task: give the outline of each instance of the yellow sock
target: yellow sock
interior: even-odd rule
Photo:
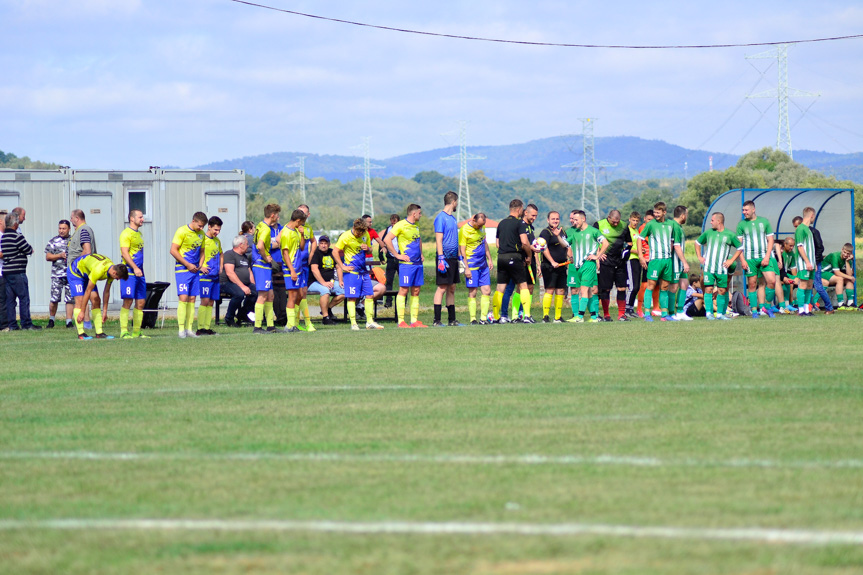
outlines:
[[[288,307],[286,310],[287,322],[287,326],[289,329],[297,325],[297,307],[292,308]]]
[[[564,295],[556,295],[554,299],[555,315],[555,320],[561,320],[562,311],[564,303]]]
[[[273,302],[265,302],[264,305],[264,311],[266,322],[268,328],[274,327],[275,316],[274,315]]]
[[[261,328],[264,317],[264,303],[256,303],[254,311],[255,315],[254,328]]]
[[[121,334],[122,335],[128,332],[129,314],[132,309],[120,308],[119,318]]]
[[[475,297],[469,297],[468,303],[469,317],[471,322],[476,321],[476,315],[477,303]]]
[[[97,335],[103,332],[102,319],[101,310],[97,309],[93,309],[91,312],[91,317],[94,328]]]
[[[191,331],[193,326],[195,311],[195,302],[191,301],[187,303],[186,315],[185,328],[187,331]]]
[[[396,295],[396,305],[398,322],[401,323],[405,321],[405,311],[406,295]]]
[[[374,299],[367,297],[365,299],[366,321],[366,326],[374,322]]]
[[[542,302],[543,318],[549,315],[553,299],[553,295],[547,291],[543,296]]]
[[[411,323],[415,323],[418,321],[419,303],[419,296],[412,296],[411,299],[410,312],[411,310]]]
[[[73,311],[73,315],[76,328],[79,335],[83,334],[84,330],[83,323],[78,322],[78,316],[81,311],[80,309],[76,308]]]
[[[213,307],[211,306],[200,306],[198,312],[198,328],[201,329],[209,330]]]
[[[186,313],[186,309],[188,305],[188,302],[182,302],[182,301],[178,303],[177,310],[177,315],[179,330],[183,334],[185,331]]]
[[[307,327],[309,327],[313,324],[309,313],[307,300],[303,298],[300,302],[299,307],[300,313],[305,316],[305,322]]]
[[[501,311],[503,295],[501,291],[495,291],[493,297],[493,316],[496,321],[500,319],[501,315],[500,313]]]
[[[356,301],[357,300],[353,299],[348,301],[347,305],[349,318],[352,325],[357,325],[356,320]]]
[[[132,309],[133,327],[133,335],[140,335],[141,331],[143,316],[144,311],[136,309]]]
[[[490,296],[486,295],[481,295],[480,302],[480,311],[482,320],[486,320],[489,310]]]
[[[530,293],[526,288],[520,291],[521,304],[523,308],[525,318],[526,317],[531,317],[531,309],[532,297]]]

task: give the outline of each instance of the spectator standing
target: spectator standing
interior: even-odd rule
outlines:
[[[2,270],[3,266],[3,257],[2,250],[0,250],[0,331],[8,331],[8,322],[6,314],[6,285]],[[6,210],[0,210],[0,242],[2,242],[2,237],[5,230],[5,218],[8,213]]]
[[[3,270],[6,286],[6,312],[9,330],[38,330],[42,328],[33,325],[30,314],[29,285],[26,270],[28,259],[33,253],[33,249],[19,230],[19,220],[24,214],[22,209],[20,213],[15,209],[5,217],[5,230],[0,241],[0,251],[3,255]],[[20,315],[20,329],[17,321],[15,311],[17,301]]]
[[[815,261],[813,273],[813,287],[824,303],[825,314],[830,315],[834,313],[834,309],[830,298],[822,282],[821,271],[821,265],[824,259],[824,247],[822,239],[819,232],[814,225],[814,214],[813,214],[809,228],[811,232],[814,243],[814,255]],[[804,218],[807,212],[804,209]],[[805,208],[808,210],[812,208]]]
[[[254,242],[254,236],[256,225],[254,222],[247,220],[241,224],[241,234],[247,239],[247,244],[246,255],[251,255],[251,247]]]
[[[331,310],[344,300],[343,278],[341,269],[337,269],[330,244],[329,236],[323,235],[318,239],[318,247],[315,251],[310,261],[310,272],[313,280],[308,289],[308,293],[320,295],[320,306],[324,325],[331,325],[335,323]],[[335,278],[337,272],[339,277]]]
[[[70,239],[71,223],[67,220],[60,220],[58,227],[58,235],[51,239],[45,247],[45,260],[52,263],[51,272],[51,282],[49,306],[49,320],[47,325],[49,329],[55,326],[55,317],[61,298],[65,305],[65,326],[70,329],[73,325],[73,318],[74,300],[71,293],[67,277],[67,252]]]
[[[393,226],[402,218],[397,214],[390,214],[390,224],[381,236],[381,243],[384,247],[382,251],[386,256],[385,285],[386,291],[392,291],[394,286],[394,278],[398,275],[399,261],[386,251],[385,245],[385,241]],[[384,309],[392,307],[393,299],[393,295],[388,295],[384,303]],[[393,240],[394,246],[398,249],[397,241]]]
[[[248,314],[253,311],[257,295],[254,279],[251,273],[251,258],[247,255],[248,241],[245,235],[241,234],[232,239],[232,249],[224,253],[224,264],[220,279],[220,288],[230,299],[225,316],[225,322],[227,327],[240,327],[241,322],[248,322]]]

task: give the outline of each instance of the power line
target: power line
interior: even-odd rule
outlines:
[[[579,48],[630,49],[696,49],[771,46],[783,44],[796,44],[858,39],[863,38],[863,34],[795,40],[730,44],[687,45],[613,45],[557,43],[528,41],[469,36],[417,30],[379,25],[317,15],[284,9],[243,0],[228,0],[235,3],[313,19],[356,26],[410,34],[465,40],[510,44],[552,47]]]

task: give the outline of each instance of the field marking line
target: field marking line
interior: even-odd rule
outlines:
[[[554,524],[532,523],[448,522],[381,521],[373,522],[216,519],[49,519],[45,520],[0,520],[0,530],[48,529],[57,530],[103,530],[218,531],[320,532],[346,534],[399,535],[507,535],[530,536],[580,536],[589,535],[615,537],[734,541],[816,545],[844,544],[851,545],[863,545],[863,531],[848,531],[766,528],[715,528],[563,523]]]
[[[95,461],[236,461],[260,462],[265,461],[351,463],[396,463],[486,465],[550,465],[565,466],[580,465],[621,466],[659,468],[669,467],[791,469],[825,470],[830,469],[863,469],[863,459],[830,460],[789,460],[736,458],[721,460],[686,458],[664,458],[643,456],[597,455],[592,456],[523,454],[519,455],[423,454],[355,454],[333,453],[275,453],[271,452],[251,453],[234,452],[230,453],[134,452],[54,451],[2,451],[0,455],[0,460],[72,460]]]

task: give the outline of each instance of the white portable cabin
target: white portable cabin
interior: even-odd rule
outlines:
[[[145,222],[141,230],[144,240],[144,272],[148,282],[161,281],[174,283],[174,261],[170,254],[171,241],[177,228],[190,222],[193,214],[198,211],[219,217],[224,221],[220,238],[227,250],[245,218],[245,174],[243,170],[223,171],[166,170],[154,168],[139,171],[71,170],[0,170],[0,207],[7,209],[22,206],[28,215],[21,231],[35,250],[27,269],[30,284],[31,312],[42,313],[47,312],[50,289],[50,263],[44,260],[44,247],[56,233],[59,220],[69,218],[72,209],[81,209],[95,234],[97,250],[116,263],[121,263],[119,236],[128,223],[128,211],[134,208],[144,211]],[[163,298],[174,308],[177,301],[176,290],[169,287]],[[119,285],[112,289],[111,300],[113,309],[119,308]]]

